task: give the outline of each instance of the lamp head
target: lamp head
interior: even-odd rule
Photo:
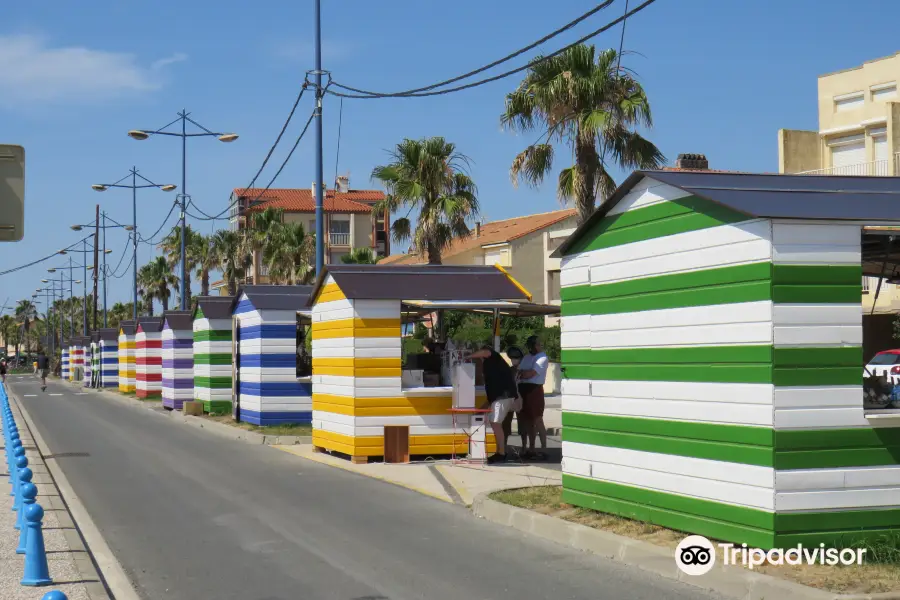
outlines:
[[[43,283],[47,283],[50,281],[47,279],[41,279],[41,282]]]
[[[127,231],[133,231],[134,229],[135,228],[131,225],[127,225],[123,228]]]
[[[82,280],[74,280],[74,283],[82,283]]]
[[[89,266],[87,266],[86,269],[90,271],[91,269],[92,271],[94,267],[91,265]]]
[[[60,249],[59,254],[64,255],[68,254],[67,253],[67,250],[61,250]]]
[[[232,133],[226,133],[218,136],[218,140],[222,142],[229,143],[234,141],[238,139],[238,134]]]
[[[106,191],[108,188],[108,186],[100,184],[94,184],[90,187],[94,190],[100,192]]]
[[[57,271],[57,269],[55,268],[48,268],[48,272],[53,273]]]
[[[128,132],[128,136],[136,140],[145,140],[149,138],[149,134],[142,130],[131,130]]]
[[[103,251],[105,252],[103,253],[107,254],[111,254],[113,251],[111,249],[107,249]]]
[[[174,191],[177,187],[176,185],[172,184],[165,184],[167,185],[163,185],[159,188],[163,191],[168,192]]]

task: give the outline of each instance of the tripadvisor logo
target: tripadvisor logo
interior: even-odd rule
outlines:
[[[744,544],[720,543],[715,545],[722,551],[722,565],[742,565],[750,569],[767,564],[778,565],[816,565],[835,566],[839,564],[846,566],[862,564],[867,549],[837,548],[826,548],[824,542],[817,547],[805,547],[801,544],[787,549],[774,548],[767,551],[759,548],[752,548]],[[711,541],[702,536],[693,535],[685,538],[678,545],[675,552],[675,563],[681,571],[689,575],[704,575],[712,569],[716,561],[716,548]]]

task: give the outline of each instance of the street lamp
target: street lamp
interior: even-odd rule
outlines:
[[[146,140],[152,135],[163,135],[180,137],[182,141],[182,176],[180,200],[180,223],[181,231],[180,250],[181,270],[180,274],[181,294],[181,310],[186,310],[190,299],[187,293],[188,288],[186,284],[187,276],[185,249],[186,237],[186,207],[188,196],[186,190],[186,143],[188,137],[216,137],[220,142],[229,143],[235,141],[239,136],[234,133],[213,132],[190,118],[190,114],[184,109],[179,112],[176,120],[158,130],[150,130],[138,129],[129,131],[127,135],[136,140]],[[170,126],[178,122],[181,121],[181,132],[164,131]],[[187,133],[186,128],[187,121],[203,131],[191,133]]]
[[[138,238],[136,216],[136,208],[137,190],[144,188],[156,188],[166,192],[174,191],[177,187],[172,184],[156,184],[140,174],[134,165],[127,175],[113,184],[93,184],[91,188],[101,193],[111,188],[124,188],[132,190],[133,210],[133,224],[124,226],[125,231],[130,231],[133,242],[133,317],[136,321],[138,315],[138,294],[137,273],[138,269],[137,252]],[[132,181],[130,185],[122,184],[130,175]],[[138,178],[146,183],[137,185]],[[104,309],[105,307],[105,289],[104,291]]]

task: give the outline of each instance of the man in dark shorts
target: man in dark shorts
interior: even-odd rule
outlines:
[[[49,359],[46,355],[43,350],[39,350],[39,354],[37,360],[38,370],[40,374],[42,384],[41,385],[41,390],[45,391],[47,387],[46,380],[49,373]]]
[[[0,361],[0,378],[2,378],[2,382],[4,383],[6,382],[7,370],[8,370],[7,363],[5,359],[1,360]]]
[[[491,412],[487,415],[493,432],[495,436],[497,449],[496,453],[488,458],[488,464],[502,463],[506,461],[506,441],[503,429],[503,422],[512,408],[517,395],[516,383],[512,370],[503,357],[490,346],[486,346],[472,354],[469,358],[482,358],[485,389],[487,400],[486,408],[490,408]]]
[[[549,359],[542,349],[538,336],[530,336],[526,342],[526,346],[529,352],[522,360],[519,366],[518,377],[519,384],[518,389],[523,401],[522,416],[528,421],[528,449],[523,448],[523,458],[527,460],[546,459],[545,453],[535,453],[535,446],[536,436],[540,437],[542,451],[546,451],[547,445],[547,434],[543,419],[545,401],[543,388],[549,364]]]

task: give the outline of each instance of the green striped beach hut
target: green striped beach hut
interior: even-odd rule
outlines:
[[[900,226],[900,178],[744,174],[701,171],[637,171],[555,252],[561,259],[563,406],[563,495],[570,503],[712,538],[764,548],[843,543],[900,532],[900,411],[866,409],[863,399],[862,277],[893,274],[900,256],[900,241],[894,246],[891,228]]]
[[[202,296],[197,298],[197,304],[193,314],[194,390],[195,400],[203,403],[205,412],[220,414],[227,414],[231,412],[232,385],[232,340],[231,307],[234,297],[226,296]]]

